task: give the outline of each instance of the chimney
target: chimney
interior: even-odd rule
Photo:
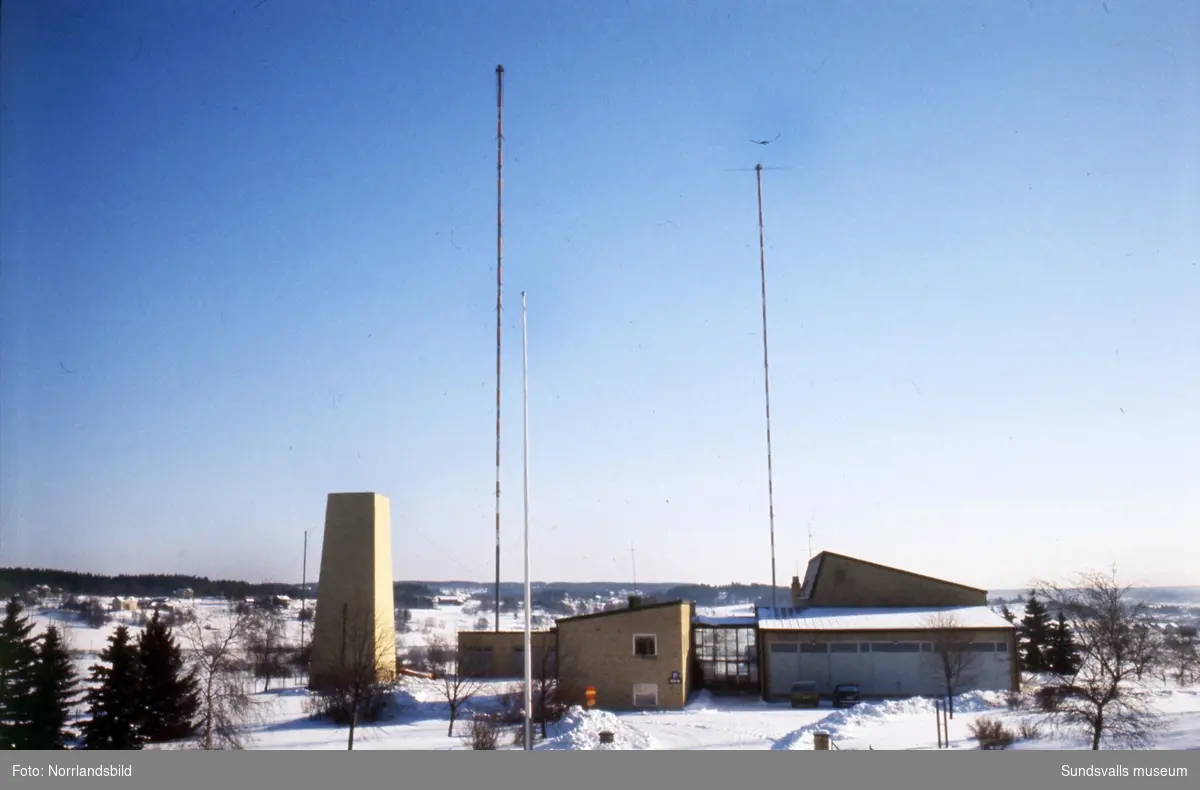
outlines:
[[[641,596],[630,595],[628,598],[628,608],[633,610],[641,606],[642,600]]]
[[[798,609],[801,605],[802,589],[801,581],[799,576],[793,576],[791,587],[792,606]]]

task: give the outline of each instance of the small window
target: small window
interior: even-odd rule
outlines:
[[[972,642],[967,645],[967,652],[973,652],[977,653],[992,652],[996,651],[994,643],[988,642]]]
[[[773,653],[795,653],[798,651],[798,647],[796,643],[790,643],[776,642],[770,644],[770,651]]]
[[[999,642],[1001,643],[996,643],[996,651],[1002,653],[1008,653],[1008,644],[1004,642]]]
[[[658,656],[656,635],[650,634],[639,634],[633,636],[633,652],[635,656],[650,657]]]
[[[633,689],[633,705],[636,707],[658,707],[658,686],[655,684],[634,684]]]
[[[855,653],[858,651],[857,644],[853,643],[830,643],[830,653]]]
[[[860,643],[859,648],[859,652],[863,653],[867,653],[871,652],[871,647],[870,643]]]
[[[925,642],[921,644],[921,652],[926,653],[932,653],[932,643]]]
[[[800,643],[800,652],[808,654],[823,654],[828,652],[826,643]]]

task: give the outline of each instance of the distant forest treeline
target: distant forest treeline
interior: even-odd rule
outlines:
[[[286,595],[298,597],[303,593],[300,584],[254,583],[177,574],[105,575],[49,569],[19,568],[0,568],[0,597],[5,599],[43,585],[75,595],[167,597],[182,589],[191,589],[196,597],[237,599],[267,595]],[[732,584],[719,586],[696,584],[658,584],[638,584],[638,591],[646,601],[688,600],[702,607],[755,602],[770,603],[771,585]],[[569,614],[576,610],[567,602],[591,598],[613,598],[628,593],[630,587],[609,582],[540,582],[531,585],[535,606],[550,613]],[[494,608],[495,590],[488,584],[465,581],[435,582],[402,581],[394,584],[395,603],[398,608],[417,609],[430,608],[442,590],[470,590],[483,609]],[[505,582],[500,587],[502,610],[517,609],[523,597],[523,584]],[[788,602],[790,591],[780,587],[777,597],[781,604]]]
[[[208,578],[176,574],[149,574],[112,576],[50,569],[2,568],[0,572],[0,596],[7,598],[42,585],[76,595],[151,597],[170,597],[178,590],[190,588],[197,597],[216,598],[240,598],[267,595],[300,595],[300,585],[274,584],[257,584],[233,580],[212,580]]]

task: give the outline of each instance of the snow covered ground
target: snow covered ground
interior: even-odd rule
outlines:
[[[852,709],[791,709],[788,705],[752,699],[715,698],[701,691],[683,711],[615,713],[572,709],[535,748],[554,750],[619,749],[700,750],[727,749],[812,750],[814,731],[828,731],[837,749],[917,750],[938,748],[933,702],[925,699],[867,701]],[[453,736],[448,735],[448,707],[439,683],[408,677],[401,682],[383,722],[358,727],[355,749],[402,750],[465,749],[470,711],[463,713]],[[260,715],[252,726],[249,748],[275,750],[298,749],[346,749],[347,728],[309,717],[306,689],[286,682],[279,688],[255,695]],[[1041,724],[1043,738],[1015,743],[1015,749],[1086,749],[1086,739],[1073,733],[1056,733],[1040,712],[1008,709],[1002,694],[975,692],[958,698],[955,718],[949,723],[950,749],[978,748],[969,735],[969,724],[984,715],[999,719],[1015,731],[1024,722]],[[1200,749],[1200,687],[1179,688],[1155,680],[1145,686],[1163,717],[1163,728],[1154,746],[1160,749]],[[29,612],[40,630],[48,623],[64,624],[82,675],[93,662],[118,623],[135,623],[136,613],[119,613],[115,621],[95,630],[51,608]],[[413,611],[412,632],[401,635],[400,651],[427,643],[434,636],[452,638],[457,629],[471,630],[480,614],[455,607]],[[494,710],[515,680],[485,682],[472,705],[475,710]],[[195,603],[200,616],[220,616],[224,603],[205,601]],[[702,613],[728,617],[749,612],[747,607],[724,607]],[[522,614],[504,614],[501,628],[520,628],[523,624]],[[298,641],[300,624],[294,613],[288,627]],[[601,731],[613,732],[613,744],[600,744]],[[513,748],[511,735],[505,733],[504,748]]]

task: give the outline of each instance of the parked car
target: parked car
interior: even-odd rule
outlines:
[[[835,687],[832,697],[832,703],[834,707],[850,707],[858,704],[861,700],[860,692],[858,686],[854,684],[840,684]]]
[[[807,707],[819,707],[820,703],[820,696],[818,691],[816,682],[810,681],[800,681],[792,684],[790,691],[791,706],[794,708]]]

